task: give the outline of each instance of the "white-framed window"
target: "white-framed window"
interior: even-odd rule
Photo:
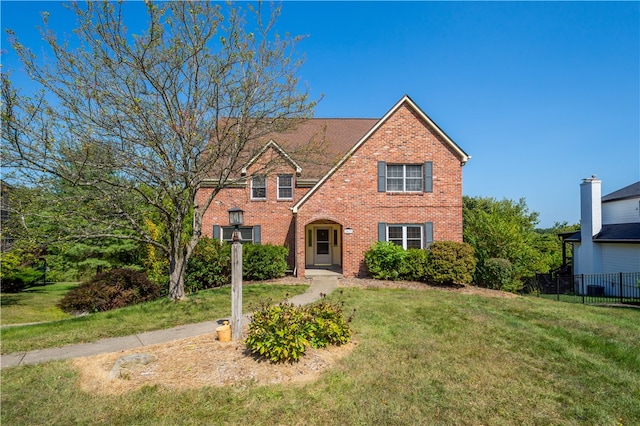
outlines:
[[[251,199],[256,200],[262,200],[266,199],[266,177],[263,175],[257,175],[252,177],[251,182]]]
[[[417,165],[401,164],[403,165],[387,165],[386,176],[386,190],[389,192],[422,192],[424,179],[423,174],[423,166],[419,164]]]
[[[384,161],[378,161],[377,174],[377,188],[378,192],[408,193],[433,193],[433,161],[426,161],[422,164],[388,164]]]
[[[387,240],[401,246],[405,249],[413,248],[424,249],[423,234],[424,234],[422,225],[387,225]]]
[[[278,175],[278,179],[277,198],[280,199],[293,199],[293,175],[289,174],[284,175]]]

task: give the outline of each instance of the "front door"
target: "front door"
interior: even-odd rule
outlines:
[[[330,230],[327,228],[317,228],[315,232],[316,236],[315,240],[314,257],[314,265],[331,265],[330,240]]]

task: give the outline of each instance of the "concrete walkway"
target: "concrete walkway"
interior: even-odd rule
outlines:
[[[68,346],[1,355],[0,364],[1,368],[82,357],[127,350],[175,340],[214,332],[217,327],[227,318],[217,320],[180,326],[168,329],[146,332],[128,336],[104,339],[92,343],[68,345]],[[313,302],[321,298],[321,294],[328,294],[337,288],[339,274],[334,272],[321,270],[307,270],[306,276],[312,278],[310,288],[303,294],[292,297],[289,301],[295,305],[305,305]],[[243,319],[244,326],[249,323],[249,314],[244,314]]]

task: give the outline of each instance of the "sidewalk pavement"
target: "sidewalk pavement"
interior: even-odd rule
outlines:
[[[228,318],[218,320],[180,326],[168,329],[146,332],[128,336],[103,339],[98,341],[84,344],[77,344],[54,348],[50,348],[25,352],[6,354],[0,355],[0,368],[39,363],[50,361],[97,355],[103,353],[108,353],[132,349],[194,336],[211,333]],[[328,271],[315,270],[307,272],[307,276],[312,278],[311,284],[308,290],[303,294],[292,297],[289,301],[295,305],[305,305],[320,299],[322,294],[328,294],[337,288],[339,274]],[[249,314],[244,314],[243,319],[243,325],[249,325]]]

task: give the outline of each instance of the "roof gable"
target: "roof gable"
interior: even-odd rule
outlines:
[[[338,170],[386,121],[404,105],[406,105],[414,111],[430,126],[431,126],[444,142],[459,158],[463,166],[471,157],[463,150],[418,107],[408,95],[405,95],[372,127],[361,137],[325,175],[317,182],[315,186],[308,191],[292,208],[293,212],[297,213],[298,209],[316,192],[318,188]]]
[[[270,140],[254,157],[250,159],[248,163],[241,169],[241,175],[244,176],[247,174],[247,169],[257,161],[267,150],[272,149],[277,152],[280,157],[281,157],[292,166],[295,170],[297,175],[301,175],[302,169],[295,160],[293,160],[274,140]]]

